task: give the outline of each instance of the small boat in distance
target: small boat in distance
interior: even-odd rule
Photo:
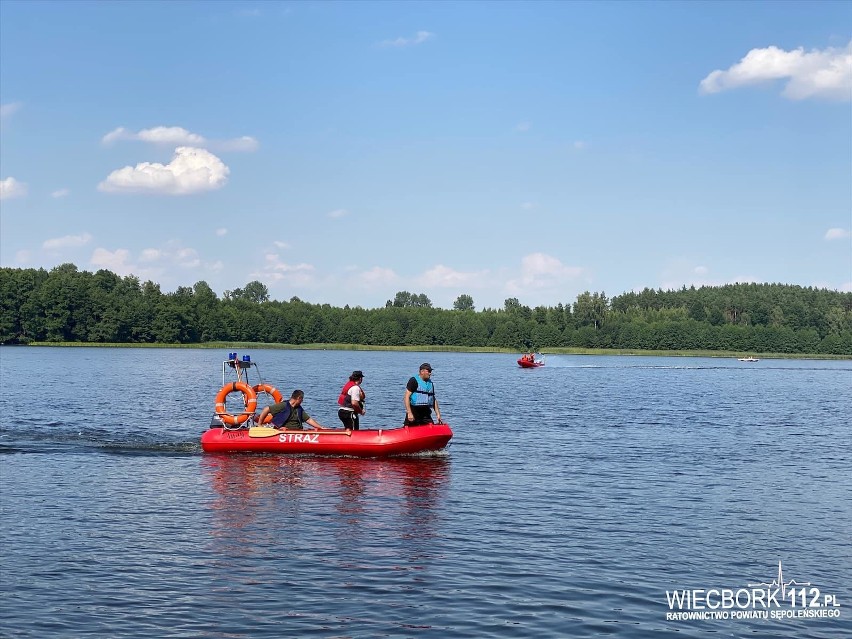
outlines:
[[[528,353],[521,356],[517,361],[518,365],[523,368],[533,368],[540,367],[545,365],[545,360],[543,356],[536,357],[536,354],[532,353]]]
[[[738,361],[743,362],[756,362],[760,359],[750,356],[749,357],[739,358],[738,357]]]

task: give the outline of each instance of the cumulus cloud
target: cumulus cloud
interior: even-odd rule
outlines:
[[[54,198],[60,198],[65,197],[70,194],[70,190],[66,188],[62,188],[52,192],[51,195]]]
[[[42,249],[55,251],[65,248],[74,248],[83,246],[87,244],[91,241],[92,237],[87,231],[79,235],[67,235],[62,237],[50,239],[43,242]]]
[[[477,287],[488,281],[489,270],[469,272],[458,271],[444,265],[440,264],[428,270],[419,278],[418,282],[419,286],[440,288]]]
[[[332,211],[327,214],[328,217],[334,219],[338,219],[343,217],[349,214],[349,211],[345,209],[337,209]]]
[[[828,48],[821,50],[816,49],[806,52],[802,47],[788,51],[772,46],[751,50],[737,63],[725,70],[714,70],[700,82],[699,91],[705,94],[717,93],[726,90],[777,80],[786,80],[782,94],[789,99],[798,100],[817,98],[852,101],[852,41],[844,48]]]
[[[399,280],[398,275],[391,269],[375,266],[360,273],[357,278],[358,281],[370,288],[375,288],[393,284]]]
[[[135,257],[126,249],[120,248],[113,250],[101,247],[95,249],[90,259],[91,266],[95,268],[105,268],[123,276],[133,274],[142,279],[149,279],[165,286],[174,278],[175,273],[202,269],[206,272],[221,270],[222,265],[220,261],[205,263],[200,260],[195,249],[181,246],[177,242],[171,241],[160,248],[153,247],[144,249]]]
[[[179,195],[183,195],[219,189],[226,184],[230,170],[218,157],[204,149],[189,147],[178,147],[171,162],[167,165],[145,162],[113,171],[98,187],[100,191],[118,193],[122,192]]]
[[[28,189],[27,184],[19,181],[12,177],[7,177],[7,178],[0,180],[0,200],[18,198],[26,196]]]
[[[554,288],[579,277],[586,271],[582,268],[565,266],[558,258],[542,253],[536,252],[522,258],[520,275],[509,280],[506,285],[506,289],[511,293],[520,293],[532,289],[545,289]]]
[[[228,229],[224,228],[219,228],[215,230],[215,234],[219,237],[223,237],[228,234]]]
[[[155,262],[161,259],[163,253],[160,249],[148,248],[143,250],[140,254],[140,261],[145,262]]]
[[[315,266],[305,263],[289,264],[281,260],[279,255],[274,253],[269,253],[264,256],[264,263],[261,272],[251,274],[251,277],[256,277],[264,281],[277,283],[283,281],[295,286],[307,286],[312,284],[315,280]]]
[[[434,38],[435,34],[424,30],[422,30],[417,32],[414,36],[409,38],[401,37],[380,42],[378,46],[385,47],[389,47],[398,48],[422,44],[423,43]]]
[[[852,237],[852,234],[849,230],[841,228],[829,228],[824,237],[824,239],[827,241],[837,240]]]
[[[259,145],[255,138],[247,136],[223,140],[210,140],[199,134],[193,133],[181,127],[169,126],[159,126],[134,132],[123,127],[119,127],[108,133],[102,139],[102,144],[109,145],[121,140],[140,141],[158,145],[171,146],[182,145],[180,146],[207,147],[218,151],[249,152],[256,151]]]
[[[709,270],[707,267],[703,266],[696,266],[693,270],[693,271],[696,275],[703,276],[707,274],[708,274]]]
[[[532,129],[532,125],[530,122],[526,121],[522,121],[516,125],[516,130],[520,132],[526,132]]]
[[[191,248],[183,248],[175,251],[176,265],[186,268],[196,268],[201,265],[201,261],[196,250]]]
[[[125,249],[119,249],[112,251],[102,248],[96,248],[92,255],[90,262],[93,266],[111,271],[122,276],[130,275],[133,271],[133,267],[128,263],[129,255],[129,251]]]

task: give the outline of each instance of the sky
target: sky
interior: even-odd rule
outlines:
[[[773,282],[852,292],[852,2],[145,2],[0,2],[0,267],[50,268],[69,261],[91,272],[103,269],[159,283],[164,292],[205,280],[218,295],[259,279],[274,299],[378,308],[400,291],[426,294],[437,307],[450,308],[459,294],[471,295],[477,309],[500,308],[511,296],[530,306],[572,303],[584,290],[614,296],[627,292],[743,282]]]

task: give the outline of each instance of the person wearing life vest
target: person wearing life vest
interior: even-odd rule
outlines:
[[[338,411],[338,416],[343,424],[344,428],[351,430],[359,430],[359,416],[365,414],[365,393],[361,387],[364,375],[362,371],[356,370],[351,375],[341,391],[338,399],[338,403],[341,407]]]
[[[274,428],[285,430],[304,430],[304,423],[318,430],[325,430],[325,428],[315,421],[302,407],[304,392],[300,390],[294,390],[289,400],[266,406],[254,421],[260,425],[269,413],[273,416],[271,424]]]
[[[405,425],[421,425],[433,423],[431,413],[434,408],[437,423],[442,423],[438,402],[435,396],[434,385],[431,379],[432,367],[427,363],[423,363],[420,367],[418,376],[412,377],[408,380],[404,397],[404,404],[406,411]]]

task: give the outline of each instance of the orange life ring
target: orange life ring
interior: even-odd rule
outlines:
[[[246,422],[255,411],[257,407],[257,396],[254,390],[247,384],[243,382],[235,382],[224,385],[217,395],[215,401],[215,413],[226,425],[238,425]],[[233,392],[240,392],[244,394],[245,412],[236,415],[232,415],[226,412],[225,404],[227,396]]]
[[[284,401],[282,393],[276,388],[270,384],[258,384],[253,387],[253,391],[258,395],[261,393],[265,393],[271,396],[276,404]],[[273,416],[268,412],[262,423],[266,424],[272,422]]]

